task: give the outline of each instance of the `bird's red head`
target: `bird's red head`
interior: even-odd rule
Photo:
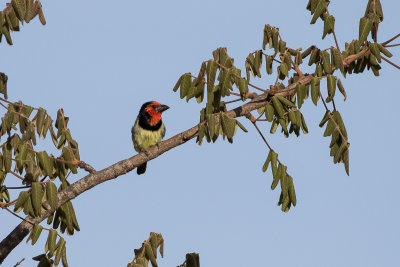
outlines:
[[[147,115],[149,124],[151,125],[149,126],[154,126],[161,121],[161,113],[170,108],[166,105],[163,105],[158,102],[154,101],[149,101],[151,102],[146,102],[142,107],[140,111],[140,114],[144,114]]]

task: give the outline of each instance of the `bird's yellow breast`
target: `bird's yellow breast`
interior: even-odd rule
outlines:
[[[159,130],[154,131],[143,129],[138,123],[136,120],[135,124],[132,129],[132,138],[134,145],[135,150],[138,152],[146,151],[146,150],[160,142],[165,135],[166,130],[164,125],[163,122]]]

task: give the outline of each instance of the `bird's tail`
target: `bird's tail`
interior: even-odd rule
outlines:
[[[137,174],[140,175],[144,173],[145,173],[147,165],[147,162],[146,162],[141,165],[137,167]]]

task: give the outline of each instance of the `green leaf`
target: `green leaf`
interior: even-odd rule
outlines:
[[[279,123],[277,119],[274,119],[271,125],[270,132],[272,134],[274,134],[275,133]]]
[[[13,45],[10,33],[8,27],[5,25],[3,25],[1,33],[5,36],[6,40],[9,45]]]
[[[287,65],[285,64],[287,63],[282,62],[279,67],[280,71],[280,73],[284,75],[286,78],[288,75],[288,73],[289,69]]]
[[[321,0],[309,0],[309,1],[307,5],[307,10],[311,11],[311,14],[315,14],[314,13],[318,4]]]
[[[326,99],[326,103],[331,102],[334,97],[336,89],[336,77],[331,75],[327,75],[327,79],[328,97]]]
[[[69,209],[69,207],[66,202],[65,204],[64,204],[60,207],[62,212],[62,218],[64,218],[60,221],[63,222],[66,224],[67,229],[67,233],[71,235],[74,233],[74,227],[72,223],[72,216]],[[62,227],[61,228],[61,232],[63,232]]]
[[[331,34],[332,33],[334,29],[335,19],[332,15],[326,15],[326,17],[324,19],[324,26],[322,39],[324,39],[327,34]]]
[[[9,142],[5,142],[2,147],[3,153],[3,160],[4,172],[6,173],[10,172],[12,164],[12,147],[10,143]]]
[[[232,138],[234,135],[236,131],[236,120],[231,118],[227,116],[223,113],[221,113],[222,128],[224,133],[228,138]]]
[[[30,239],[32,240],[32,245],[34,245],[37,241],[43,229],[44,228],[40,225],[39,224],[35,224],[31,232],[31,234],[29,238],[27,240],[27,244]]]
[[[57,244],[56,254],[54,262],[54,263],[57,267],[59,263],[62,256],[63,248],[64,250],[65,244],[66,243],[64,239],[65,238],[60,237],[60,238]]]
[[[29,196],[29,198],[25,202],[24,206],[24,210],[23,210],[25,214],[31,216],[31,217],[35,217],[35,213],[34,213],[32,205],[31,196]]]
[[[286,106],[291,108],[295,108],[297,106],[294,103],[287,99],[281,96],[278,95],[276,96],[282,104]]]
[[[186,261],[185,259],[186,265],[188,267],[200,267],[199,253],[189,253],[187,254],[186,255]]]
[[[180,88],[180,98],[182,99],[187,96],[188,93],[190,88],[191,88],[192,84],[190,73],[186,73],[180,78],[182,78]]]
[[[321,53],[322,59],[322,63],[324,70],[326,74],[331,74],[332,72],[332,68],[330,62],[330,56],[328,52],[326,51],[322,51]]]
[[[40,216],[43,193],[41,184],[38,182],[34,182],[32,183],[31,194],[31,199],[32,205],[35,215],[36,216]]]
[[[271,149],[268,154],[267,158],[262,168],[262,171],[265,172],[266,172],[266,171],[268,168],[269,164],[271,161],[272,156],[273,152]]]
[[[311,21],[310,24],[314,24],[317,20],[319,16],[320,16],[325,12],[327,7],[328,7],[329,3],[324,0],[320,0],[317,5],[313,16]]]
[[[349,149],[346,149],[343,154],[342,158],[345,168],[345,172],[346,170],[347,175],[349,175]]]
[[[335,121],[338,125],[340,129],[342,134],[343,134],[346,139],[348,138],[347,133],[344,123],[340,114],[338,111],[334,111],[333,113],[333,117]]]
[[[20,192],[16,203],[14,207],[14,212],[18,212],[19,211],[21,207],[23,207],[25,203],[29,198],[29,193],[27,191],[23,191],[21,192]]]
[[[74,160],[74,156],[70,148],[66,147],[65,146],[62,150],[62,159],[66,160],[64,161],[72,162]],[[67,163],[66,166],[71,169],[72,173],[76,174],[77,173],[77,169],[75,165],[71,163]]]
[[[185,74],[181,76],[178,80],[173,88],[173,92],[176,92],[180,86],[181,84],[182,78]]]
[[[247,133],[248,131],[236,118],[236,123],[239,127],[240,128],[245,132]]]
[[[311,46],[301,53],[301,55],[302,59],[306,58],[313,50],[314,48],[315,50],[315,46],[313,45]]]
[[[360,20],[359,27],[359,41],[362,43],[364,43],[367,38],[369,33],[370,33],[372,26],[373,21],[366,17],[362,17]]]
[[[73,206],[71,201],[69,201],[66,203],[69,210],[69,214],[71,215],[72,224],[74,228],[78,231],[80,231],[80,229],[76,216]]]
[[[313,77],[311,83],[311,95],[312,101],[316,107],[320,96],[320,79]]]
[[[273,28],[272,31],[272,44],[276,53],[279,51],[279,43],[278,39],[279,37],[279,30],[277,28]]]
[[[338,49],[334,48],[332,48],[331,51],[331,56],[333,55],[334,60],[334,64],[336,68],[340,69],[341,72],[344,73],[344,68],[342,55]]]
[[[66,254],[66,246],[64,246],[64,249],[62,251],[62,261],[63,267],[68,267],[68,264]]]
[[[37,153],[37,154],[39,161],[39,165],[43,173],[43,175],[51,177],[53,176],[53,166],[52,161],[51,161],[49,156],[46,151],[44,151]]]
[[[282,40],[279,40],[279,51],[280,53],[284,53],[286,49],[286,42]]]
[[[299,82],[296,86],[297,96],[297,105],[299,109],[301,108],[303,103],[306,96],[306,86],[300,83]]]
[[[330,136],[335,128],[335,126],[331,119],[330,119],[327,124],[325,131],[323,135],[325,137]]]
[[[302,114],[299,112],[301,116],[301,128],[304,134],[307,134],[308,132],[308,128],[305,121],[303,114]]]
[[[266,69],[267,74],[270,74],[268,75],[272,74],[273,71],[272,66],[273,60],[273,56],[271,56],[265,55]]]
[[[46,112],[43,108],[39,108],[38,112],[37,113],[35,123],[36,121],[36,127],[37,133],[40,137],[42,134],[42,132],[44,124],[44,120],[46,113]]]
[[[23,21],[25,16],[26,11],[26,7],[25,0],[12,0],[11,3],[15,11],[17,16],[20,21]]]
[[[260,68],[262,64],[262,50],[257,50],[255,54],[254,68],[257,76],[260,78],[261,78]]]
[[[273,96],[275,97],[272,97],[273,106],[279,117],[279,118],[283,118],[284,116],[284,110],[282,105],[277,96]]]
[[[340,92],[341,92],[344,97],[344,101],[345,101],[347,97],[346,92],[344,88],[340,79],[338,79],[337,82],[337,86]]]
[[[315,46],[312,50],[309,60],[308,65],[310,66],[316,62],[318,62],[320,57],[320,50],[317,48]]]
[[[145,241],[145,255],[147,259],[149,259],[153,267],[158,267],[158,265],[156,261],[155,254],[157,252],[153,252],[153,250],[150,244],[148,243],[150,242]]]
[[[339,148],[334,157],[334,160],[333,160],[335,164],[339,161],[344,151],[344,150],[348,148],[348,143],[345,141],[343,141]]]
[[[202,141],[205,135],[206,127],[204,124],[199,124],[199,133],[196,141],[200,146],[202,145]]]
[[[267,49],[266,48],[267,43],[268,44],[271,37],[270,34],[268,34],[270,30],[269,27],[270,27],[269,25],[265,25],[264,29],[263,42],[263,50]]]
[[[53,229],[50,229],[48,237],[46,244],[49,252],[53,256],[56,248],[56,245],[57,231]],[[47,250],[46,251],[47,253]]]
[[[340,130],[339,127],[335,127],[335,129],[333,130],[331,142],[329,147],[331,148],[340,140],[341,140],[340,134]]]
[[[285,137],[288,137],[289,133],[288,135],[287,124],[287,122],[285,118],[280,118],[279,120],[279,124],[280,124],[285,135]]]
[[[277,164],[278,154],[273,151],[272,150],[271,161],[271,165],[273,177],[275,177],[277,173]]]
[[[293,178],[289,175],[287,176],[289,183],[289,194],[290,200],[294,207],[295,205],[296,207],[297,202],[296,195],[293,182]]]
[[[52,209],[56,209],[57,207],[58,201],[57,192],[57,188],[55,184],[53,182],[49,181],[46,184],[46,197],[48,202]]]
[[[273,105],[269,104],[268,103],[265,107],[265,116],[268,122],[272,122],[274,114],[274,109]]]
[[[289,120],[292,124],[300,126],[297,124],[297,122],[295,112],[296,111],[291,110],[288,114]]]
[[[389,57],[389,58],[393,56],[392,53],[391,53],[383,46],[379,43],[377,43],[379,49],[385,56]]]
[[[288,194],[289,183],[289,180],[287,178],[287,166],[283,165],[282,166],[280,175],[279,173],[279,178],[281,182],[281,190],[283,194],[283,198],[284,197]]]
[[[244,101],[246,98],[246,96],[248,92],[248,84],[246,79],[244,78],[240,78],[239,81],[239,89],[242,101]]]
[[[212,61],[208,61],[207,64],[206,70],[207,76],[207,91],[210,92],[214,86],[215,78],[217,70],[217,66],[216,62]]]
[[[197,86],[196,85],[196,90],[195,95],[197,103],[201,103],[203,101],[204,97],[204,94],[205,82],[203,78],[202,82],[201,80]]]
[[[370,43],[369,46],[370,49],[372,54],[375,56],[379,63],[381,63],[381,59],[380,50],[377,43]]]

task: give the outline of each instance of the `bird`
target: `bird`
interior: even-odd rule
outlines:
[[[158,102],[154,101],[150,101],[143,104],[141,108],[134,124],[131,131],[134,148],[139,153],[147,150],[161,141],[164,136],[166,132],[166,128],[162,120],[161,116],[163,112],[170,108],[166,105],[163,105]],[[146,162],[141,165],[137,167],[137,174],[140,175],[146,172],[147,162]]]

